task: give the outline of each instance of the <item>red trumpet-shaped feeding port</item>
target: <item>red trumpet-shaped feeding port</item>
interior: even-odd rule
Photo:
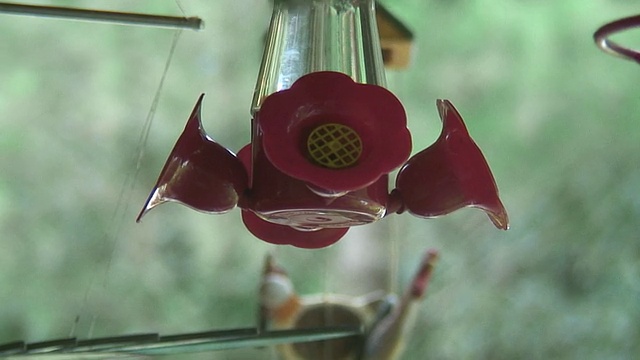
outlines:
[[[403,208],[416,215],[426,217],[433,217],[446,214],[463,207],[471,206],[484,210],[496,227],[506,230],[509,226],[507,213],[499,198],[496,184],[490,169],[481,151],[469,135],[461,116],[452,104],[447,100],[438,100],[437,105],[443,124],[443,130],[438,140],[428,148],[413,156],[401,169],[396,180],[396,189],[393,195],[400,198]]]
[[[248,186],[248,180],[247,173],[239,159],[231,152],[208,137],[202,129],[200,114],[203,95],[199,99],[190,117],[182,134],[176,143],[150,195],[137,220],[138,222],[144,214],[156,206],[168,201],[175,201],[201,211],[217,213],[227,211],[235,207],[244,191]]]
[[[356,83],[345,74],[334,72],[316,72],[301,77],[288,89],[273,94],[266,98],[257,116],[258,125],[263,137],[263,149],[270,162],[284,174],[303,181],[329,194],[356,190],[368,186],[385,174],[402,165],[409,157],[411,150],[411,137],[406,125],[406,116],[401,103],[391,92],[379,86]]]

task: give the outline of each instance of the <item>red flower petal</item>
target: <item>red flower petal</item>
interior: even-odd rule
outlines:
[[[264,150],[271,163],[285,174],[327,190],[336,192],[356,190],[365,187],[404,163],[411,153],[411,139],[409,131],[406,127],[406,116],[402,105],[394,95],[382,87],[356,83],[345,74],[334,72],[317,72],[306,75],[294,83],[291,88],[270,95],[264,102],[257,116],[259,128],[262,132]],[[329,168],[314,161],[306,147],[310,134],[316,129],[327,124],[336,124],[350,129],[358,135],[361,141],[359,156],[353,165],[340,168]]]

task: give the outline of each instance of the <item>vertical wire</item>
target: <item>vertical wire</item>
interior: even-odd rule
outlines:
[[[166,60],[162,75],[140,135],[137,144],[134,154],[136,154],[135,167],[133,173],[129,173],[125,179],[119,195],[117,205],[112,218],[115,219],[119,211],[121,218],[114,220],[117,229],[110,237],[112,238],[112,247],[107,266],[105,270],[104,283],[107,279],[107,272],[109,271],[116,248],[118,236],[125,219],[130,202],[125,200],[130,199],[129,195],[134,187],[140,171],[142,162],[144,158],[146,146],[161,94],[164,84],[177,44],[182,33],[182,30],[177,30],[174,34],[174,36],[167,60]]]
[[[119,238],[122,231],[122,226],[125,221],[130,203],[129,202],[130,194],[133,190],[141,168],[150,131],[168,71],[170,67],[182,30],[179,29],[174,32],[174,35],[167,59],[164,66],[160,81],[153,98],[152,103],[146,117],[140,134],[137,143],[133,159],[135,162],[133,166],[133,171],[128,172],[120,189],[116,205],[109,222],[108,230],[104,236],[103,246],[109,253],[102,277],[101,289],[106,291],[109,273],[116,250]],[[92,277],[85,291],[79,314],[84,310],[89,303],[89,299],[92,294],[96,280],[97,272],[94,272]],[[75,332],[81,316],[77,315],[71,329],[70,337],[75,337]],[[90,338],[97,321],[97,316],[93,315],[89,330],[89,336]]]
[[[328,251],[325,251],[323,255],[323,302],[324,304],[328,303],[329,298],[328,294],[329,286],[329,265],[328,260],[329,256],[327,255]],[[323,313],[324,326],[329,326],[332,316],[331,312],[332,308],[325,305]],[[330,357],[324,360],[331,360],[330,347],[330,341],[323,341],[323,351],[324,357]]]
[[[389,219],[388,231],[389,241],[388,240],[390,254],[389,259],[388,281],[389,281],[388,287],[389,293],[398,294],[399,286],[398,287],[399,275],[399,260],[400,256],[399,251],[399,245],[400,233],[397,216]]]

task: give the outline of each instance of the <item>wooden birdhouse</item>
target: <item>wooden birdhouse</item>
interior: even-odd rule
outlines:
[[[403,23],[380,4],[376,1],[376,15],[384,64],[387,69],[405,69],[410,65],[411,59],[411,55],[413,44],[413,33]]]

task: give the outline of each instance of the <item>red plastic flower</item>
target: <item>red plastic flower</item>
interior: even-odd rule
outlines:
[[[494,178],[484,156],[469,134],[459,113],[448,100],[438,100],[437,105],[443,124],[442,134],[433,145],[413,156],[401,169],[396,180],[396,189],[394,197],[399,195],[406,209],[415,215],[426,217],[433,217],[447,214],[463,207],[475,207],[484,210],[496,227],[506,230],[509,226],[508,214],[500,200]]]
[[[137,222],[151,209],[167,201],[175,201],[204,212],[219,213],[225,212],[235,207],[248,185],[248,177],[243,165],[233,153],[208,137],[202,128],[201,119],[201,108],[204,93],[198,100],[182,134],[176,143],[163,168],[153,190],[138,217]]]
[[[334,72],[315,72],[300,78],[288,89],[270,95],[264,102],[257,116],[258,125],[263,137],[263,146],[266,156],[273,165],[285,174],[331,192],[353,191],[369,185],[401,165],[408,159],[411,151],[411,137],[406,125],[406,116],[401,103],[391,92],[379,86],[356,83],[345,74]]]

